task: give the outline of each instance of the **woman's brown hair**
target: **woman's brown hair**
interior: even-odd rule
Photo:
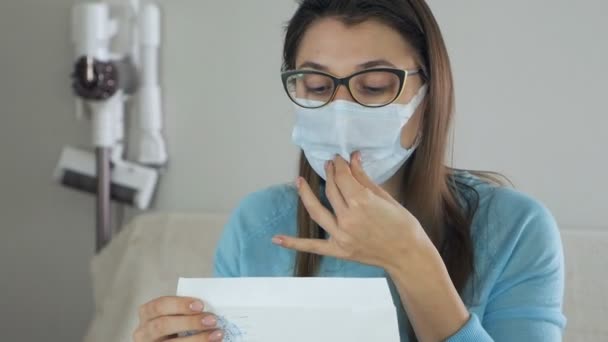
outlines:
[[[401,33],[419,55],[429,88],[429,92],[420,132],[421,139],[418,148],[406,165],[401,193],[405,199],[403,204],[420,222],[440,253],[455,287],[461,293],[474,271],[474,251],[470,232],[473,216],[478,204],[478,196],[474,189],[459,181],[455,170],[445,165],[446,151],[448,145],[450,125],[454,109],[454,94],[452,72],[446,47],[438,25],[428,5],[422,0],[302,0],[298,9],[286,28],[283,70],[293,70],[299,45],[308,27],[318,19],[330,17],[339,19],[347,25],[354,25],[370,19],[378,20]],[[324,232],[311,218],[300,200],[297,217],[298,235],[303,238],[324,238]],[[301,277],[314,276],[319,270],[321,256],[299,252],[296,257],[294,275]],[[303,153],[300,158],[300,176],[306,179],[320,199],[323,180],[314,172]],[[470,192],[473,196],[462,196],[464,191]]]

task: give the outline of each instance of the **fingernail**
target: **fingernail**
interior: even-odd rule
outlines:
[[[282,245],[284,240],[280,237],[273,237],[272,240],[273,243],[278,245]]]
[[[361,163],[362,158],[361,157],[361,153],[359,152],[357,152],[355,157],[357,162]]]
[[[302,182],[301,177],[299,177],[297,178],[295,183],[297,188],[299,189],[301,186]]]
[[[210,341],[221,341],[223,337],[223,332],[221,331],[216,331],[212,333],[209,338],[210,338]]]
[[[329,163],[332,161],[329,160],[327,161],[326,161],[324,166],[325,170],[327,170],[329,166]]]
[[[213,316],[207,316],[202,319],[203,326],[204,325],[209,327],[213,327],[216,326],[217,322],[216,318]]]
[[[202,312],[204,307],[203,303],[199,301],[196,301],[190,304],[190,309],[195,312]]]

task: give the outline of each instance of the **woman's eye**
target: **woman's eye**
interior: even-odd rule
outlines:
[[[362,90],[364,91],[364,93],[373,95],[374,94],[380,94],[385,92],[386,90],[387,92],[388,87],[384,86],[385,87],[380,87],[364,86]]]
[[[326,93],[329,89],[330,88],[326,86],[322,86],[316,87],[309,86],[306,88],[308,92],[317,94],[321,94]]]

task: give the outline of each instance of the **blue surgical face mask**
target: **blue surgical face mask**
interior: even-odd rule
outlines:
[[[302,149],[310,165],[321,178],[326,179],[324,163],[339,155],[349,162],[351,153],[358,151],[361,153],[361,159],[364,171],[377,184],[382,184],[395,174],[414,152],[417,144],[408,149],[401,147],[401,134],[402,130],[425,97],[428,87],[424,85],[420,89],[415,97],[406,105],[394,103],[380,108],[368,108],[351,101],[337,100],[323,107],[315,109],[308,109],[296,106],[296,121],[292,136],[293,142]]]

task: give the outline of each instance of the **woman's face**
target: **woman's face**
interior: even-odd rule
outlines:
[[[305,33],[296,56],[296,69],[312,69],[327,72],[337,77],[346,77],[358,71],[372,68],[383,67],[412,70],[416,70],[420,68],[415,52],[408,42],[394,29],[376,20],[369,20],[353,26],[347,26],[337,19],[331,18],[325,18],[313,23]],[[424,101],[402,131],[401,140],[403,147],[408,148],[414,143],[419,127],[424,107]],[[417,75],[407,77],[404,91],[395,103],[406,104],[414,97],[423,83],[421,77]],[[347,89],[340,86],[334,99],[354,101]]]

